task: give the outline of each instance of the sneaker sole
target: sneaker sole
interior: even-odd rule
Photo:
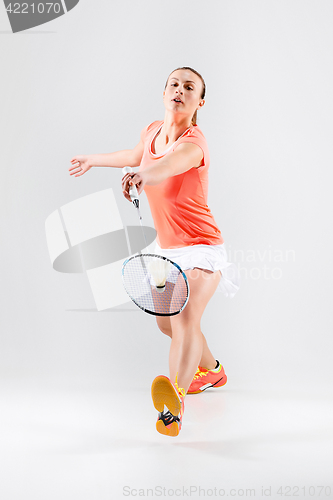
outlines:
[[[162,412],[164,411],[164,404],[172,414],[176,416],[180,413],[181,409],[181,402],[176,390],[171,382],[167,377],[163,376],[157,376],[152,383],[151,392],[154,406],[157,411]],[[165,426],[162,421],[163,428]]]
[[[227,382],[227,377],[226,375],[222,377],[222,379],[214,384],[210,385],[211,386],[206,387],[202,390],[187,392],[187,394],[195,394],[202,393],[207,389],[212,388],[216,388],[224,386]]]
[[[175,422],[174,422],[168,426],[165,426],[163,422],[160,420],[156,422],[156,430],[161,434],[173,437],[178,436],[179,432],[179,428],[177,423]]]

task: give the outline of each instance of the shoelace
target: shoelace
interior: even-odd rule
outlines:
[[[194,376],[194,379],[198,379],[199,378],[207,375],[209,370],[205,369],[201,369],[199,366]]]
[[[177,371],[175,383],[174,384],[177,389],[179,393],[182,397],[185,397],[185,393],[186,395],[184,388],[181,388],[179,387],[177,381],[178,373]]]

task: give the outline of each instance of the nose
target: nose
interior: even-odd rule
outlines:
[[[178,93],[183,94],[182,90],[180,89],[176,89],[177,94]]]

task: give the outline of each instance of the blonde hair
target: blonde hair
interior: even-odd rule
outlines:
[[[172,73],[173,74],[175,71],[180,70],[188,70],[200,77],[203,87],[201,95],[201,99],[204,99],[206,90],[206,87],[205,82],[203,78],[200,73],[197,72],[197,71],[190,67],[181,67],[172,71],[168,77],[167,81],[166,82],[164,90],[165,90],[166,87],[169,79]],[[196,125],[197,121],[197,109],[191,119],[191,125]]]

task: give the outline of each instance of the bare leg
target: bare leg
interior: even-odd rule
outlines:
[[[216,365],[216,360],[209,348],[206,339],[202,333],[203,339],[203,348],[201,358],[199,364],[202,367],[209,369],[214,369]],[[169,317],[155,317],[160,331],[172,339],[172,331]]]
[[[216,360],[212,354],[207,344],[207,342],[205,337],[203,334],[203,349],[201,359],[199,363],[200,366],[204,368],[210,369],[214,369],[216,365]]]
[[[172,336],[169,359],[170,374],[170,378],[173,382],[177,379],[178,386],[184,388],[186,393],[192,380],[197,368],[204,356],[203,363],[211,365],[206,368],[215,368],[216,363],[208,348],[207,344],[202,333],[200,324],[202,315],[210,299],[214,293],[218,285],[220,278],[220,272],[212,273],[197,268],[185,271],[188,279],[191,292],[188,304],[184,310],[179,314],[170,318]],[[206,345],[209,352],[203,355]]]

